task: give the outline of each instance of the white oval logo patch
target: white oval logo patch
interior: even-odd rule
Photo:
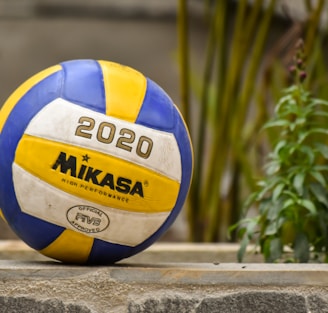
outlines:
[[[110,222],[109,218],[103,211],[93,207],[89,206],[82,205],[78,205],[69,209],[66,214],[68,222],[75,228],[80,231],[89,234],[94,233],[98,233],[104,231],[108,227]]]

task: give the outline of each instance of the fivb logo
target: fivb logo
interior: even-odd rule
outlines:
[[[82,205],[78,205],[71,208],[67,211],[67,220],[72,226],[80,231],[87,233],[98,233],[103,231],[109,226],[110,222],[109,218],[106,213],[99,209],[89,206]]]
[[[88,215],[81,213],[77,213],[75,217],[75,220],[80,222],[90,224],[88,225],[99,226],[101,223],[101,219],[96,217],[91,217]]]
[[[55,162],[52,166],[52,170],[58,170],[62,173],[81,180],[92,183],[92,184],[103,187],[107,187],[114,191],[124,194],[134,195],[136,194],[143,198],[144,197],[143,186],[141,182],[139,181],[134,182],[130,179],[125,177],[120,176],[116,177],[111,173],[105,172],[100,169],[95,168],[88,166],[84,164],[78,165],[77,158],[76,156],[72,155],[67,156],[65,152],[60,152]]]

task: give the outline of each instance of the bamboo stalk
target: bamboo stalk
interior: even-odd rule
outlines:
[[[251,170],[252,168],[247,156],[247,148],[251,145],[247,137],[252,136],[252,133],[247,133],[247,124],[254,122],[252,121],[247,121],[246,117],[247,111],[250,107],[251,95],[253,95],[257,74],[259,70],[264,44],[268,30],[269,24],[273,11],[274,3],[270,3],[270,13],[267,9],[263,19],[259,20],[259,14],[263,6],[263,0],[258,0],[253,4],[253,8],[249,16],[247,24],[245,28],[245,41],[248,42],[248,46],[251,47],[250,43],[255,39],[249,64],[240,83],[241,92],[236,101],[236,112],[238,112],[233,120],[233,124],[231,128],[230,141],[232,145],[233,159],[236,164],[233,168],[238,168],[240,175],[244,175],[251,186],[252,186]],[[237,222],[230,219],[230,222]],[[233,195],[238,198],[238,194]],[[244,58],[243,62],[247,64]],[[237,209],[233,207],[232,211]],[[237,176],[234,180],[238,180]],[[234,214],[235,217],[238,214]]]
[[[181,76],[180,80],[181,90],[182,111],[192,132],[195,136],[195,166],[189,201],[188,221],[190,226],[190,239],[194,241],[216,241],[225,239],[225,228],[236,218],[241,200],[240,196],[244,190],[243,182],[250,189],[254,189],[254,173],[261,173],[254,159],[254,150],[259,147],[263,150],[263,143],[255,142],[256,134],[270,112],[266,103],[267,97],[274,98],[275,88],[279,90],[285,86],[285,73],[280,65],[276,66],[274,60],[281,51],[289,48],[285,45],[275,52],[263,75],[269,75],[271,80],[263,82],[259,87],[266,90],[256,90],[258,74],[263,62],[263,52],[275,6],[277,0],[270,0],[262,14],[264,0],[255,0],[249,8],[249,1],[243,0],[236,2],[237,12],[234,20],[232,37],[228,36],[230,22],[227,18],[228,14],[228,1],[218,0],[213,2],[206,0],[209,25],[208,39],[200,95],[200,113],[195,124],[190,122],[190,85],[189,80],[191,68],[189,63],[188,18],[187,0],[179,0],[179,55]],[[323,37],[318,39],[317,32],[323,10],[323,0],[319,0],[315,6],[310,0],[304,0],[312,12],[306,34],[309,41],[308,46],[312,56],[316,56],[313,66],[312,75],[324,75],[326,66],[321,49]],[[250,108],[254,109],[255,119],[251,121],[246,117]],[[215,90],[214,109],[211,94],[213,86]],[[266,145],[271,141],[266,136],[261,138]],[[206,144],[209,144],[209,156],[205,155]],[[228,183],[224,182],[227,171],[229,175]],[[302,31],[303,24],[299,23],[298,32]],[[275,79],[276,73],[284,77]],[[324,69],[318,68],[319,62]],[[219,234],[219,228],[224,230]]]
[[[320,26],[322,12],[324,8],[325,1],[323,0],[319,0],[316,8],[312,8],[311,13],[309,17],[308,26],[306,31],[305,40],[305,55],[309,56],[313,52],[316,39],[316,37],[318,34],[318,30]],[[313,80],[308,77],[307,81],[305,83],[305,88],[309,88],[309,83]],[[308,74],[309,75],[311,75],[311,67]]]
[[[215,230],[218,218],[222,211],[221,188],[225,171],[228,165],[227,161],[230,153],[230,144],[228,140],[226,131],[229,127],[235,102],[237,84],[236,83],[241,72],[241,69],[243,53],[241,53],[243,43],[242,39],[245,19],[247,11],[247,1],[238,1],[237,14],[235,19],[233,36],[229,52],[228,69],[221,98],[217,97],[218,114],[216,120],[217,129],[213,136],[212,147],[209,164],[209,171],[202,198],[203,199],[202,206],[207,210],[206,215],[207,229],[205,235],[205,241],[214,241],[219,239]]]
[[[240,98],[238,99],[239,107],[239,112],[235,127],[232,129],[235,131],[239,129],[240,131],[240,125],[242,125],[246,122],[245,118],[250,101],[255,89],[257,74],[261,65],[261,63],[263,52],[267,37],[271,20],[274,10],[276,0],[271,0],[268,8],[265,12],[263,18],[259,24],[258,22],[258,30],[253,47],[251,56],[248,67],[246,70],[245,77],[243,81],[243,85],[241,87]],[[238,135],[231,138],[231,140],[235,140]]]
[[[309,17],[308,27],[306,33],[305,40],[306,44],[305,49],[305,54],[308,55],[312,48],[315,40],[315,36],[316,36],[320,27],[322,13],[324,8],[325,2],[324,0],[318,0],[318,3],[315,9],[312,9],[312,11]]]
[[[179,0],[178,17],[178,37],[179,53],[180,75],[180,79],[181,101],[181,110],[186,122],[189,128],[191,126],[190,119],[190,97],[189,93],[190,89],[189,76],[190,78],[189,61],[189,39],[188,32],[189,26],[188,15],[188,11],[187,0]]]
[[[271,0],[268,7],[263,17],[258,25],[259,25],[252,51],[251,57],[245,75],[241,89],[240,96],[237,102],[239,103],[238,112],[232,132],[231,141],[234,146],[241,138],[244,143],[249,143],[249,141],[246,137],[245,128],[243,128],[239,125],[244,125],[252,121],[247,121],[247,111],[249,110],[251,101],[253,97],[258,74],[261,63],[263,53],[271,21],[274,11],[276,0]],[[235,153],[235,157],[238,158],[245,153],[245,148],[248,147],[245,144],[241,145],[236,145]],[[248,134],[248,136],[252,136],[252,134]]]
[[[226,1],[220,1],[216,3],[213,16],[209,16],[210,20],[209,25],[209,36],[207,45],[202,87],[201,96],[201,103],[200,116],[198,122],[198,130],[196,146],[194,177],[193,182],[191,187],[192,197],[191,211],[194,219],[198,221],[189,220],[192,226],[191,236],[195,236],[191,239],[198,241],[197,234],[202,226],[200,210],[201,211],[200,195],[202,187],[202,183],[204,164],[204,149],[206,138],[206,129],[208,125],[209,91],[214,67],[216,43],[216,30],[217,16],[222,16],[217,13],[220,12],[225,12],[224,8],[226,4]]]
[[[215,26],[216,32],[217,49],[216,60],[217,65],[216,68],[216,97],[215,101],[216,105],[213,114],[215,118],[219,116],[219,107],[220,109],[219,100],[223,97],[225,85],[225,81],[227,74],[227,69],[228,65],[227,62],[229,54],[227,47],[229,43],[228,40],[228,24],[227,16],[228,14],[227,1],[218,1],[219,5],[217,7],[219,11],[215,12],[216,22]],[[215,122],[213,126],[215,128]]]

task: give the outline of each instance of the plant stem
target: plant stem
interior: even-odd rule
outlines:
[[[223,15],[218,12],[225,12],[226,1],[218,1],[214,11],[214,16],[210,16],[210,24],[208,44],[206,52],[205,65],[201,96],[201,107],[200,116],[198,122],[198,130],[196,148],[194,173],[194,177],[191,189],[192,196],[191,211],[189,221],[192,230],[191,233],[191,240],[196,241],[200,241],[198,234],[202,232],[203,226],[201,213],[203,209],[200,202],[200,196],[202,187],[202,183],[204,162],[204,151],[207,123],[204,122],[208,119],[209,95],[209,89],[214,66],[214,60],[216,44],[216,26],[218,17]]]
[[[237,14],[234,25],[234,32],[230,50],[230,55],[227,76],[225,80],[224,92],[221,97],[217,97],[217,106],[219,109],[216,118],[216,124],[217,128],[214,134],[210,155],[207,177],[205,183],[205,188],[202,195],[202,206],[207,209],[207,230],[205,236],[205,241],[213,241],[216,236],[214,229],[217,217],[221,214],[218,205],[221,194],[221,186],[224,170],[226,167],[225,161],[228,157],[230,144],[227,137],[226,131],[229,127],[230,120],[232,112],[233,98],[235,97],[236,81],[240,74],[240,58],[243,54],[240,47],[242,34],[244,27],[244,19],[246,12],[247,4],[247,0],[242,0],[238,2]]]
[[[179,0],[178,19],[178,39],[179,49],[180,79],[181,101],[181,110],[188,127],[192,126],[191,125],[190,120],[190,97],[189,93],[190,87],[189,79],[190,75],[189,64],[189,39],[188,32],[189,26],[188,15],[188,11],[187,0]]]

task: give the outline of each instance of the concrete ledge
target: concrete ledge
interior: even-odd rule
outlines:
[[[0,261],[0,312],[18,312],[24,308],[24,312],[148,312],[246,312],[312,312],[327,312],[328,304],[327,265],[259,264],[190,264],[166,263],[153,265],[149,264],[122,264],[114,266],[100,267],[67,266],[53,262]]]
[[[156,244],[139,255],[121,262],[113,266],[69,266],[40,257],[33,259],[38,254],[20,242],[4,242],[0,243],[0,296],[0,312],[123,312],[144,313],[161,312],[198,313],[233,312],[310,313],[328,312],[328,264],[303,264],[223,263],[216,261],[194,263],[190,262],[165,261],[169,256],[183,259],[183,254],[195,260],[198,254],[208,258],[223,256],[223,245]],[[213,255],[215,247],[222,254]],[[25,257],[25,261],[21,261],[18,257]],[[17,253],[14,258],[12,252]],[[155,256],[155,261],[150,260]],[[159,261],[161,255],[163,261]]]
[[[207,244],[173,243],[166,243],[160,242],[153,245],[144,251],[123,261],[125,263],[161,263],[165,262],[192,263],[232,263],[237,261],[237,251],[239,246],[236,244]],[[38,261],[51,260],[41,255],[29,247],[23,242],[19,240],[0,240],[0,259],[13,260],[21,260]],[[259,254],[254,254],[252,248],[250,247],[244,261],[247,263],[263,263],[263,257]]]

